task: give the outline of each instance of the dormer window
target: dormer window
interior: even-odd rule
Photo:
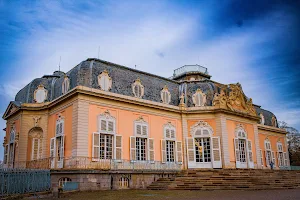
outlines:
[[[132,89],[134,96],[138,98],[142,98],[144,94],[144,86],[142,84],[140,79],[138,78],[132,85]]]
[[[168,104],[170,103],[171,99],[171,95],[169,91],[168,92],[168,88],[166,85],[161,92],[161,98],[163,103]]]
[[[206,94],[201,91],[203,90],[199,89],[196,89],[198,90],[194,93],[196,94],[193,94],[192,98],[193,102],[196,107],[205,106],[206,102]]]
[[[64,94],[68,92],[70,88],[70,82],[69,78],[65,75],[62,85],[62,94]]]
[[[109,75],[107,70],[104,70],[98,77],[98,83],[101,89],[101,90],[108,91],[111,89],[112,85],[112,80],[110,76]]]
[[[277,121],[274,115],[272,117],[272,126],[277,127]]]
[[[261,112],[260,115],[260,124],[264,125],[265,123],[265,119],[263,114]]]
[[[45,89],[43,85],[39,85],[37,89],[34,92],[34,98],[35,102],[39,103],[43,103],[47,98],[47,93],[48,93],[46,89]]]

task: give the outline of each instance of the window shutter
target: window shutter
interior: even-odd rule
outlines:
[[[239,139],[235,138],[234,141],[235,152],[236,164],[236,168],[240,168],[241,167],[240,162],[240,158],[239,143]]]
[[[38,159],[39,149],[39,139],[35,138],[33,138],[32,143],[32,160],[36,160]]]
[[[260,148],[259,152],[260,154],[261,166],[264,166],[263,157],[262,150]]]
[[[100,155],[100,134],[98,133],[93,133],[93,140],[92,155],[92,161],[98,161],[100,156],[99,153]]]
[[[148,133],[147,128],[147,126],[145,125],[143,126],[142,127],[142,134],[143,136],[147,136],[148,135],[147,131]]]
[[[247,144],[248,156],[248,167],[250,168],[254,168],[253,153],[252,148],[252,144],[251,140],[247,140]]]
[[[120,135],[116,135],[116,154],[115,159],[121,161],[122,159],[122,136]]]
[[[114,132],[114,122],[112,121],[108,121],[108,131],[110,132]]]
[[[220,138],[218,137],[213,137],[211,138],[212,140],[212,148],[213,154],[212,159],[213,157],[213,164],[212,162],[213,168],[222,168],[221,153],[220,142]]]
[[[101,120],[100,127],[101,125],[101,129],[99,130],[103,131],[107,131],[107,124],[106,120]]]
[[[155,160],[154,144],[154,139],[153,138],[149,138],[148,141],[148,146],[149,154],[149,158],[150,162],[154,162]]]
[[[162,163],[166,163],[166,140],[163,140],[162,138],[161,143],[161,155]]]
[[[140,124],[137,124],[136,127],[136,135],[142,135],[142,129],[141,131],[142,128]]]
[[[50,167],[53,168],[55,167],[56,155],[56,137],[54,137],[50,139],[50,155],[51,159],[50,163]]]
[[[182,164],[182,142],[180,141],[176,141],[176,159],[178,163]]]
[[[64,135],[64,119],[61,123],[61,135]]]
[[[64,146],[65,136],[61,136],[61,140],[60,147],[59,146],[60,150],[61,154],[60,152],[60,158],[58,164],[58,168],[63,168],[64,162]]]
[[[284,159],[284,166],[288,166],[287,153],[285,152],[283,153]]]
[[[136,159],[136,137],[134,136],[130,136],[130,159],[133,161],[137,160]]]
[[[190,168],[194,168],[196,164],[195,159],[195,149],[194,138],[190,137],[189,137],[187,138],[186,139],[187,148],[188,166]]]
[[[63,129],[61,121],[59,124],[59,135],[62,135]]]

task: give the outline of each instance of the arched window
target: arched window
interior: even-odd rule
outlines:
[[[131,136],[130,139],[130,157],[132,161],[143,161],[147,160],[154,161],[154,140],[153,138],[149,138],[149,128],[148,123],[142,118],[144,117],[140,117],[135,121],[134,122],[134,135],[136,136]]]
[[[273,150],[272,152],[272,148],[270,140],[267,138],[266,137],[264,144],[265,142],[265,154],[266,164],[269,168],[271,164],[271,161],[275,166],[275,154]]]
[[[203,90],[199,89],[196,89],[198,90],[194,93],[196,94],[193,94],[192,98],[193,102],[196,107],[205,106],[206,102],[206,94],[201,91]]]
[[[70,87],[70,80],[69,79],[65,74],[64,79],[62,85],[62,94],[64,94],[68,92]]]
[[[138,98],[142,98],[144,94],[144,86],[142,84],[140,79],[138,78],[132,85],[132,89],[134,96]]]
[[[108,91],[111,89],[112,85],[112,80],[110,76],[109,75],[107,70],[104,70],[98,77],[98,83],[101,89],[101,90]]]
[[[125,177],[121,177],[119,180],[119,189],[128,189],[129,187],[129,178]]]
[[[235,131],[234,145],[235,149],[236,167],[239,168],[254,168],[253,154],[252,147],[252,141],[248,139],[246,130],[242,124],[237,124]]]
[[[163,129],[164,131],[164,138],[161,142],[162,158],[162,162],[175,162],[176,158],[176,145],[179,145],[177,144],[176,143],[176,129],[174,125],[173,126],[171,122],[167,122],[169,123],[165,124]],[[181,156],[180,154],[179,156]],[[181,146],[181,143],[180,144]]]
[[[121,160],[122,158],[122,136],[120,135],[116,135],[116,119],[112,116],[108,110],[98,116],[98,132],[93,133],[93,146],[92,150],[93,160],[96,161],[100,159],[114,159]]]
[[[170,103],[171,99],[171,95],[169,91],[167,86],[165,86],[161,92],[161,99],[163,103],[168,104]]]
[[[261,112],[260,115],[260,122],[263,126],[265,123],[265,119],[263,114]]]
[[[31,129],[28,134],[28,141],[31,141],[32,144],[31,149],[31,160],[35,160],[40,159],[42,150],[42,147],[41,142],[43,134],[43,130],[39,127],[35,127]]]
[[[203,121],[200,121],[191,127],[191,137],[187,138],[188,165],[188,167],[193,168],[221,168],[222,166],[221,158],[220,139],[219,137],[213,137],[213,130],[211,126],[207,122]]]
[[[72,181],[70,178],[66,177],[63,177],[59,179],[58,184],[61,189],[63,187],[65,183],[69,182],[73,182]]]
[[[47,98],[47,94],[48,94],[47,90],[45,89],[43,85],[39,85],[37,89],[34,92],[34,98],[35,102],[39,103],[43,103]]]
[[[279,140],[277,143],[277,148],[278,162],[278,166],[281,167],[285,165],[284,162],[284,157],[283,146],[281,142]]]

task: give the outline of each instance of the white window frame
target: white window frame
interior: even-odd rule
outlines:
[[[284,161],[284,157],[283,144],[281,142],[277,142],[277,154],[278,166],[280,167],[284,167],[285,165]]]
[[[166,162],[168,163],[172,162],[176,162],[176,128],[170,123],[166,123],[168,124],[164,125],[164,134],[165,146]],[[168,155],[171,155],[171,152],[168,152],[168,150],[171,151],[170,148],[166,148],[169,146],[169,147],[172,146],[168,143],[173,142],[173,161],[168,160]],[[173,135],[172,137],[172,133],[173,131]]]
[[[267,138],[267,140],[266,138],[264,142],[265,152],[265,156],[266,166],[269,167],[270,167],[270,162],[268,161],[273,161],[272,156],[272,149],[270,140]],[[270,154],[267,153],[269,152]]]
[[[65,127],[65,120],[63,117],[59,116],[60,117],[56,120],[55,131],[55,137],[52,138],[51,137],[49,147],[50,145],[50,155],[53,150],[53,152],[54,156],[52,157],[50,162],[51,168],[63,168],[65,155],[65,131],[64,133]],[[51,141],[54,140],[54,149],[51,149]],[[60,140],[60,146],[58,146],[58,140]],[[58,158],[58,151],[60,151],[60,155]]]

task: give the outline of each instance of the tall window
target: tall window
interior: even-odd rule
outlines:
[[[50,146],[51,168],[63,168],[64,160],[64,143],[65,139],[64,128],[64,121],[63,117],[59,114],[59,116],[56,122],[55,137],[51,138],[50,141]]]
[[[8,163],[8,146],[10,145],[5,145],[4,150],[4,159],[3,163],[6,164]]]
[[[33,138],[32,141],[32,160],[36,160],[39,159],[40,151],[39,153],[40,145],[40,139],[36,138]]]
[[[270,164],[272,161],[272,157],[271,144],[269,140],[267,138],[265,141],[265,151],[266,165],[269,166],[270,166]]]
[[[98,131],[93,133],[93,142],[92,153],[93,161],[97,161],[100,159],[112,159],[121,160],[122,158],[122,136],[116,134],[116,119],[112,116],[111,115],[109,111],[108,110],[98,116]]]
[[[15,131],[15,127],[14,126],[11,128],[10,135],[10,136],[8,148],[8,156],[7,154],[8,160],[7,158],[8,163],[11,163],[11,165],[14,161],[15,145],[15,135],[16,135]]]
[[[283,147],[281,142],[278,142],[277,145],[277,152],[278,156],[277,154],[278,158],[278,166],[284,166],[284,158]]]
[[[139,119],[134,122],[134,135],[136,136],[131,136],[130,139],[130,157],[132,161],[143,161],[147,160],[154,161],[154,141],[152,138],[148,138],[149,132],[148,124],[141,116]]]
[[[173,126],[171,122],[166,123],[163,128],[164,132],[164,138],[165,139],[161,140],[162,160],[164,162],[175,162],[176,158],[176,130],[174,124]]]

